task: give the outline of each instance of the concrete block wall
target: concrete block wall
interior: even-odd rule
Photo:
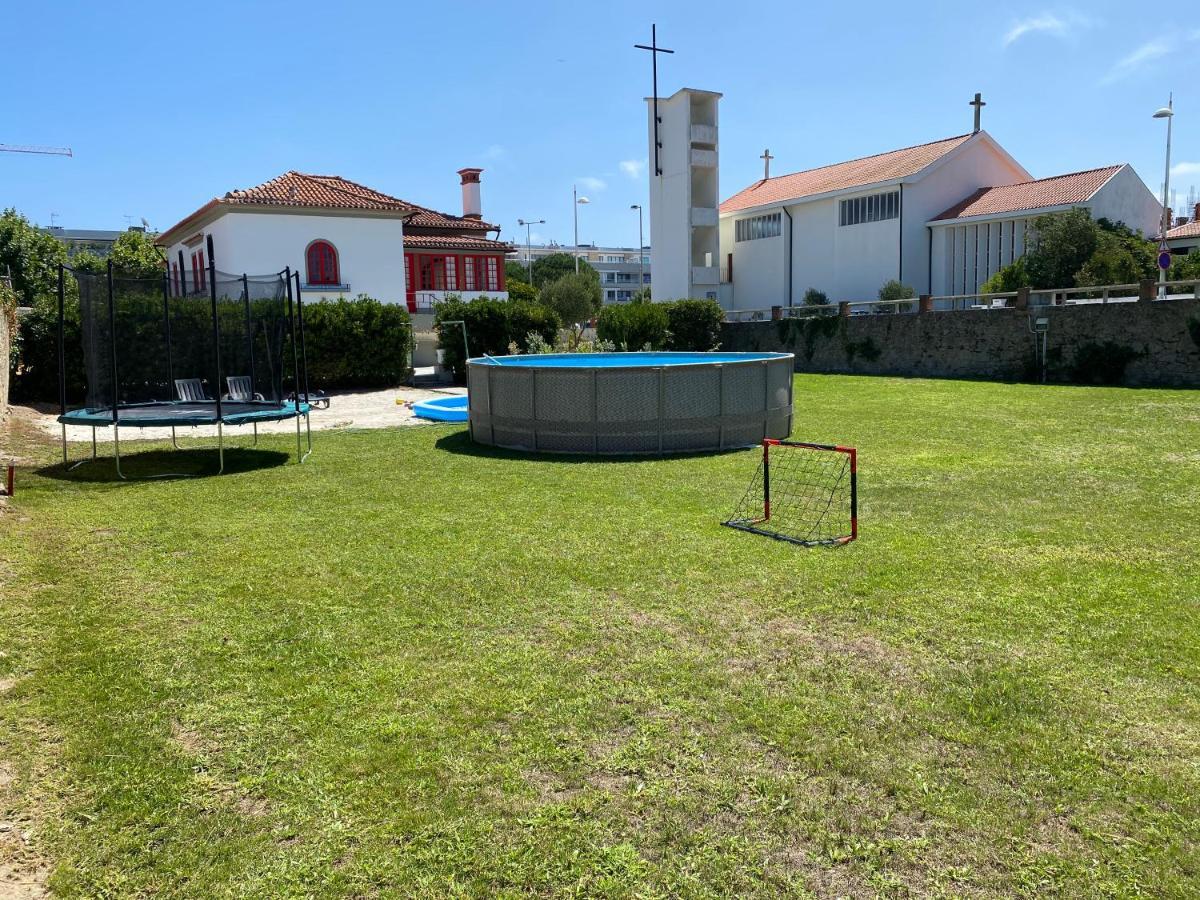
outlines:
[[[1030,310],[1005,309],[819,318],[724,324],[721,349],[732,351],[787,351],[796,355],[796,370],[802,372],[1009,380],[1038,380],[1040,376],[1030,324],[1033,318],[1048,317],[1047,361],[1048,380],[1058,382],[1078,381],[1081,371],[1090,373],[1085,360],[1128,356],[1120,383],[1131,386],[1200,387],[1200,299],[1034,308]]]

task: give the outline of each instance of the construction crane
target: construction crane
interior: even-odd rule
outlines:
[[[69,148],[0,144],[0,152],[28,153],[32,154],[55,155],[73,157],[72,150]]]

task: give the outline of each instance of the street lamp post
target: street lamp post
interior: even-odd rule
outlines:
[[[644,244],[643,231],[643,207],[639,204],[634,204],[629,208],[638,210],[639,226],[639,236],[638,249],[640,269],[640,276],[639,293],[645,286],[645,269],[643,248]]]
[[[579,273],[579,255],[578,250],[579,246],[578,227],[578,206],[587,204],[591,202],[586,196],[582,197],[578,196],[576,186],[573,184],[573,189],[574,235],[575,274]]]
[[[529,284],[533,286],[532,269],[530,229],[533,224],[545,224],[545,220],[535,220],[529,221],[518,218],[518,225],[526,227],[527,233],[526,249],[527,251],[527,269],[529,277]]]
[[[1161,265],[1163,252],[1167,250],[1166,234],[1170,227],[1169,196],[1169,187],[1171,144],[1173,116],[1173,95],[1169,95],[1169,101],[1167,106],[1159,109],[1152,114],[1155,119],[1167,119],[1166,156],[1162,203],[1163,208],[1160,239],[1159,280],[1161,296],[1165,296],[1166,291],[1165,284],[1167,277],[1167,269]]]

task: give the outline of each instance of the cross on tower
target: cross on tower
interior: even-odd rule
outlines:
[[[655,176],[662,176],[662,171],[659,159],[659,151],[662,145],[658,135],[658,126],[661,121],[658,111],[657,70],[657,54],[662,53],[673,54],[675,51],[658,47],[656,41],[656,25],[652,23],[652,39],[650,45],[634,45],[636,49],[642,49],[652,52],[652,76],[655,158]]]
[[[769,149],[764,149],[764,153],[759,157],[764,160],[764,180],[768,180],[770,176],[769,172],[770,162],[774,157],[770,154]]]
[[[982,100],[981,93],[976,92],[973,100],[968,105],[974,106],[974,116],[973,133],[979,132],[981,128],[980,119],[981,121],[981,110],[983,106],[988,105]]]

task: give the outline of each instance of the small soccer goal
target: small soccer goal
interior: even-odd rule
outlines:
[[[731,516],[722,525],[806,546],[825,546],[845,544],[857,538],[857,456],[855,448],[841,446],[767,439],[763,441],[761,461],[754,479]]]

